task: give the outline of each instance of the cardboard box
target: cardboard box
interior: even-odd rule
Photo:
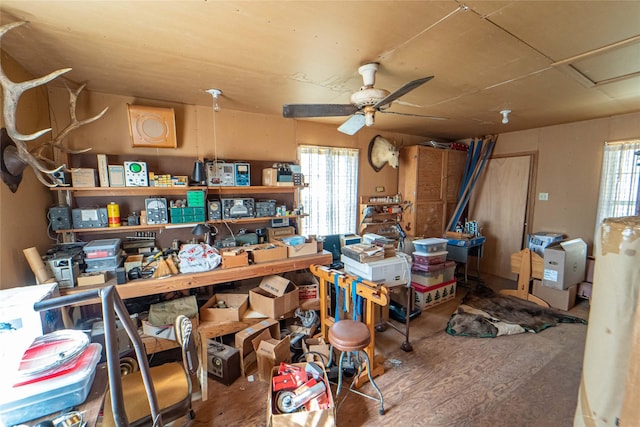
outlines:
[[[593,284],[594,283],[584,281],[579,284],[577,289],[576,296],[587,299],[591,299]]]
[[[257,359],[256,354],[253,348],[252,340],[260,334],[263,330],[268,329],[271,336],[276,339],[280,339],[280,327],[279,322],[273,319],[265,319],[260,322],[255,324],[240,331],[235,334],[235,347],[240,351],[241,367],[242,375],[247,376],[256,369],[256,363]]]
[[[10,329],[4,330],[0,337],[8,338],[18,335],[30,344],[33,339],[44,334],[63,328],[62,317],[60,309],[37,312],[33,309],[34,303],[59,296],[57,283],[23,286],[0,290],[0,322],[10,325]]]
[[[76,168],[71,170],[72,182],[73,187],[96,187],[96,170],[91,168]]]
[[[274,168],[266,168],[262,170],[262,186],[294,186],[293,180],[286,181],[278,180],[278,169]],[[292,175],[289,175],[290,180]]]
[[[301,335],[305,337],[312,337],[316,331],[316,327],[317,326],[313,325],[309,327],[305,327],[301,325],[296,324],[292,324],[288,326],[290,330],[292,335]]]
[[[286,244],[280,240],[276,239],[272,240],[274,244],[286,247],[287,251],[288,258],[291,258],[300,256],[313,255],[317,253],[318,249],[317,241],[313,238],[304,238],[304,243],[295,245],[290,245]]]
[[[290,226],[285,227],[267,227],[267,242],[273,242],[273,241],[283,237],[290,237],[295,235],[295,228]]]
[[[320,289],[319,284],[315,283],[317,284],[312,284],[298,285],[299,291],[299,301],[303,302],[312,301],[319,301],[320,297],[319,296]]]
[[[593,283],[593,280],[595,268],[595,257],[591,256],[588,256],[586,261],[585,274],[585,281],[588,282]]]
[[[322,427],[335,427],[336,423],[336,416],[334,403],[329,382],[325,372],[323,380],[328,391],[326,397],[328,402],[327,409],[307,410],[302,410],[290,413],[279,413],[276,406],[276,396],[273,391],[273,383],[272,378],[269,382],[269,387],[267,401],[267,416],[266,425],[273,427],[307,426]],[[295,363],[294,365],[305,369],[307,363]],[[278,374],[278,367],[274,367],[272,371],[272,377]]]
[[[267,328],[261,332],[257,337],[252,340],[253,347],[256,354],[258,373],[259,379],[264,382],[270,381],[273,368],[282,362],[291,363],[290,335],[281,340],[273,338]]]
[[[108,162],[106,154],[97,154],[97,159],[98,171],[99,175],[100,187],[110,187],[109,181]]]
[[[302,347],[303,351],[306,355],[306,362],[320,362],[324,365],[327,365],[329,363],[330,355],[330,344],[326,342],[322,336],[315,338],[307,338],[302,341]]]
[[[545,286],[543,284],[540,280],[533,280],[533,294],[547,302],[551,307],[562,310],[569,310],[575,305],[576,293],[578,286],[577,284],[566,289],[560,290]]]
[[[200,318],[204,321],[221,322],[240,321],[248,308],[248,295],[244,294],[226,294],[220,293],[212,296],[199,310]],[[221,301],[225,302],[226,308],[218,308],[218,303]]]
[[[125,187],[125,180],[124,165],[108,165],[108,169],[109,181],[110,187]]]
[[[251,308],[256,311],[271,318],[276,319],[286,314],[295,310],[299,305],[299,290],[296,285],[289,280],[283,277],[275,275],[270,275],[262,278],[261,282],[259,286],[249,291],[249,299]]]
[[[275,245],[270,243],[268,244],[263,244],[255,245],[244,247],[247,252],[249,253],[249,257],[254,264],[258,264],[262,263],[275,261],[287,258],[287,251],[286,247]]]
[[[103,271],[101,272],[95,272],[83,273],[78,276],[77,281],[77,285],[80,286],[97,285],[106,283],[107,279],[107,273]]]
[[[236,267],[247,266],[249,263],[248,253],[243,249],[236,248],[233,250],[222,250],[222,268],[232,268]]]
[[[414,290],[414,301],[416,306],[423,310],[450,300],[454,298],[456,293],[457,283],[455,279],[450,281],[431,286],[425,286],[412,282],[411,286]]]
[[[546,247],[544,251],[544,270],[542,283],[544,286],[560,290],[568,288],[583,281],[585,277],[585,272],[587,245],[582,239],[578,238],[565,241]]]
[[[284,273],[283,277],[287,278],[297,286],[299,290],[299,301],[310,301],[319,300],[319,290],[320,292],[319,282],[316,276],[309,271],[299,271],[295,272],[290,272]]]
[[[557,242],[559,242],[565,239],[565,235],[561,233],[551,232],[536,232],[528,235],[528,247],[531,251],[536,253],[541,256],[543,256],[545,248]]]
[[[265,186],[276,186],[277,184],[277,174],[278,170],[274,168],[266,168],[262,170],[262,185]]]

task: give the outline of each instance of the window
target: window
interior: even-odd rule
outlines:
[[[355,233],[356,229],[358,208],[357,201],[359,150],[346,148],[311,146],[299,146],[298,155],[302,172],[309,187],[301,190],[300,200],[305,213],[311,215],[302,220],[302,228],[301,233],[305,235],[321,235]]]
[[[640,139],[627,141],[609,142],[605,143],[602,167],[596,226],[597,228],[604,218],[614,217],[631,216],[640,214],[639,197],[640,159]]]

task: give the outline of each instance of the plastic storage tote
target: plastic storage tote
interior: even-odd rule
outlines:
[[[439,238],[426,238],[412,241],[415,248],[416,252],[423,253],[431,253],[442,252],[447,250],[447,246],[448,240]]]
[[[86,399],[93,383],[96,367],[101,355],[101,344],[94,343],[89,345],[83,354],[79,356],[74,366],[65,374],[20,386],[0,391],[4,398],[0,404],[0,425],[11,425],[18,424],[54,413],[83,403]]]
[[[85,258],[91,259],[111,257],[119,255],[120,251],[120,247],[121,239],[117,238],[112,239],[105,239],[93,240],[86,244],[83,248],[85,254]]]
[[[414,268],[416,264],[423,265],[440,264],[445,262],[447,257],[447,251],[443,251],[441,252],[429,253],[413,252]]]

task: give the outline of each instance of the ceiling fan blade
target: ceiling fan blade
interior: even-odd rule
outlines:
[[[353,114],[358,110],[357,107],[352,104],[283,104],[283,116],[287,118],[306,117],[318,117],[341,116],[348,116]]]
[[[340,125],[337,130],[348,135],[353,135],[361,129],[361,128],[365,126],[365,116],[361,114],[354,114],[341,125]]]
[[[429,76],[409,82],[394,92],[388,95],[384,98],[376,103],[373,107],[377,109],[378,108],[385,105],[390,103],[432,79],[435,76]]]
[[[386,110],[380,110],[379,113],[400,115],[414,117],[426,118],[436,120],[449,120],[449,118],[445,117],[436,116],[424,115],[408,113],[390,111]]]

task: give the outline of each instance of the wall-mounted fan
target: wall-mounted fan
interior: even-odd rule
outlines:
[[[362,75],[364,86],[358,91],[352,94],[350,100],[352,104],[283,104],[283,116],[287,118],[315,117],[350,116],[337,130],[350,135],[354,134],[364,126],[370,126],[374,124],[375,113],[377,112],[437,119],[445,119],[438,117],[387,111],[392,102],[432,79],[433,76],[426,77],[411,81],[407,83],[392,93],[384,89],[374,88],[375,80],[375,74],[379,67],[379,63],[369,63],[359,67],[358,72]]]

